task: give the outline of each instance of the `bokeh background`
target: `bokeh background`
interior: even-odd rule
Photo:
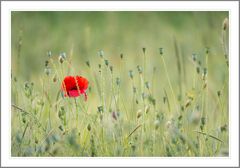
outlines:
[[[68,54],[74,45],[74,62],[80,67],[84,65],[86,60],[90,60],[97,56],[97,52],[101,49],[117,64],[119,56],[122,52],[131,66],[131,62],[139,63],[141,59],[136,59],[142,55],[142,47],[146,47],[148,55],[151,59],[155,59],[158,54],[158,48],[163,47],[167,56],[167,62],[175,63],[174,38],[177,40],[180,50],[185,62],[192,53],[203,54],[205,47],[210,47],[212,55],[209,59],[211,66],[219,66],[214,69],[221,69],[222,63],[218,62],[219,58],[222,54],[222,47],[220,41],[222,28],[221,28],[223,19],[228,16],[228,12],[135,12],[35,12],[12,12],[12,38],[11,42],[12,46],[12,69],[17,70],[17,56],[19,36],[22,36],[22,45],[18,71],[24,79],[29,80],[38,74],[43,72],[46,52],[50,50],[53,54],[58,55],[62,50]],[[154,66],[159,63],[152,60],[151,65]],[[176,71],[176,66],[174,66],[172,71]]]

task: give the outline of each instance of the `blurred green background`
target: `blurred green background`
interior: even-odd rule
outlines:
[[[18,70],[20,75],[26,80],[29,80],[37,74],[42,73],[44,68],[44,62],[46,58],[46,53],[49,49],[54,55],[58,55],[62,50],[68,54],[73,46],[74,62],[79,66],[83,66],[86,60],[93,59],[97,56],[97,51],[101,49],[117,64],[120,53],[123,53],[128,62],[140,63],[138,58],[142,53],[141,47],[146,47],[148,55],[153,61],[152,66],[156,63],[155,59],[158,54],[158,48],[163,47],[165,52],[168,56],[167,61],[174,63],[175,54],[174,47],[174,37],[176,39],[185,62],[192,53],[196,53],[203,54],[205,47],[210,47],[213,57],[221,57],[222,47],[220,42],[221,34],[221,28],[223,19],[228,16],[228,12],[159,12],[39,12],[35,11],[33,12],[12,12],[12,66],[13,72]],[[22,44],[19,62],[19,67],[17,67],[18,48],[19,36],[22,36]],[[219,59],[210,58],[210,62],[213,63]],[[222,67],[215,67],[217,69]]]

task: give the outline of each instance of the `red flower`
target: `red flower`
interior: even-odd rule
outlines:
[[[63,81],[62,84],[62,90],[63,90],[65,94],[63,95],[70,97],[77,97],[81,95],[82,94],[83,94],[85,98],[85,102],[87,100],[87,96],[86,91],[88,87],[88,80],[86,78],[79,76],[73,77],[75,76],[66,76]]]

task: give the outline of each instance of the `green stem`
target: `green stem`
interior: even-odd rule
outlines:
[[[175,106],[177,111],[178,111],[178,107],[176,101],[177,103],[176,99],[173,89],[170,79],[168,73],[165,61],[164,56],[161,56],[163,63],[166,74],[166,75],[170,89],[173,97]]]

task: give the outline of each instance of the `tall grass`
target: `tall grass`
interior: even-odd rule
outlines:
[[[228,155],[228,50],[227,46],[228,26],[225,12],[198,12],[194,13],[190,12],[94,12],[64,13],[38,12],[34,13],[22,12],[17,12],[13,14],[12,45],[12,114],[11,144],[12,156],[87,156],[91,157],[104,156],[213,156]],[[85,102],[83,96],[76,98],[65,97],[61,89],[63,78],[68,75],[81,75],[89,80],[89,86],[87,92],[88,98]],[[34,49],[29,42],[32,29],[27,26],[34,27],[36,17],[47,29],[36,32],[36,42],[39,46]],[[198,38],[194,31],[186,30],[188,26],[194,27],[194,20],[197,20],[201,27]],[[62,37],[61,41],[55,41],[51,35],[46,39],[39,38],[48,31]],[[135,27],[128,30],[125,26],[134,22],[139,29],[139,33],[134,33]],[[19,18],[24,18],[21,34],[18,30]],[[85,39],[85,43],[79,44],[77,36],[78,32]],[[150,23],[156,23],[158,30],[151,28]],[[166,36],[166,32],[170,34],[174,32],[174,38]],[[99,38],[106,39],[106,45],[102,42]],[[57,19],[68,22],[63,25]],[[77,24],[77,19],[82,20],[82,24]],[[31,59],[36,68],[29,64]],[[139,24],[139,16],[142,16],[142,22]],[[72,33],[60,34],[67,30]],[[162,19],[161,25],[155,22]],[[21,37],[21,46],[17,37]],[[71,37],[70,44],[66,38]],[[35,52],[34,58],[29,56]],[[18,44],[15,48],[14,45],[18,40]],[[178,15],[178,20],[173,19]],[[40,59],[37,52],[41,53]],[[124,39],[129,38],[130,42]],[[74,26],[79,26],[79,30]]]

